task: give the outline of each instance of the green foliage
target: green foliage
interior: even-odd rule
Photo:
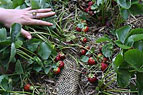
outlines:
[[[117,0],[117,2],[122,8],[129,9],[131,6],[131,0]]]
[[[5,95],[9,95],[12,93],[16,93],[18,92],[14,92],[15,88],[23,89],[23,87],[32,74],[40,74],[48,76],[52,76],[52,71],[51,71],[55,66],[54,64],[53,66],[55,56],[57,55],[56,48],[54,44],[51,40],[52,39],[57,39],[62,38],[64,34],[61,33],[62,29],[60,29],[60,25],[57,29],[56,16],[40,19],[42,20],[50,22],[54,24],[54,25],[50,27],[48,26],[42,26],[44,27],[38,26],[26,26],[22,27],[21,24],[15,23],[10,27],[10,31],[9,31],[5,28],[1,28],[0,31],[0,56],[1,54],[0,61],[0,65],[4,70],[4,74],[10,68],[11,64],[14,65],[14,72],[11,76],[11,74],[4,75],[0,73],[0,94]],[[0,8],[13,9],[21,9],[29,7],[32,7],[32,9],[48,8],[52,8],[54,10],[53,8],[57,6],[52,6],[51,0],[0,0]],[[31,40],[26,40],[21,34],[21,28],[25,28],[26,30],[30,32],[33,37]],[[22,94],[28,94],[28,92],[26,93],[22,90]],[[60,46],[60,45],[61,44],[57,45]],[[40,32],[43,31],[45,32]],[[20,93],[19,91],[18,94]]]
[[[13,59],[14,61],[15,54],[16,56],[16,50],[14,42],[13,44],[12,42],[11,47],[10,58],[8,63],[10,63]]]
[[[130,49],[131,47],[123,44],[118,40],[114,42],[116,43],[115,44],[119,47],[123,49]]]
[[[15,68],[15,73],[19,74],[23,74],[24,72],[23,73],[23,68],[21,63],[20,60],[17,60]]]
[[[130,12],[134,15],[136,15],[143,14],[143,5],[139,4],[133,4],[130,9]]]
[[[131,49],[133,50],[129,50],[125,53],[124,58],[127,63],[131,65],[130,66],[134,68],[135,70],[139,72],[143,72],[143,67],[142,69],[143,62],[143,58],[142,60],[143,54],[141,51],[140,51],[136,49]]]
[[[0,28],[0,41],[3,41],[7,39],[7,34],[6,29],[2,28],[1,30]]]
[[[102,37],[96,40],[96,43],[106,42],[110,42],[113,41],[109,38],[104,36],[105,37]]]
[[[142,91],[143,87],[142,83],[143,83],[142,81],[141,81],[143,77],[143,73],[142,72],[138,72],[136,75],[137,77],[136,82],[137,80],[137,85],[139,93],[138,94],[138,95],[142,95],[143,93],[143,89]]]
[[[43,42],[43,43],[40,44],[38,52],[39,56],[43,59],[48,59],[51,53],[51,52],[50,48],[46,45],[47,44]]]
[[[128,86],[130,82],[131,78],[131,76],[129,72],[130,71],[119,69],[117,75],[117,81],[120,86],[123,87],[123,88]]]
[[[0,63],[4,70],[5,71],[7,71],[10,65],[11,64],[15,65],[15,69],[14,74],[21,76],[24,79],[29,77],[29,75],[25,77],[24,77],[27,72],[27,74],[34,71],[35,71],[38,73],[43,72],[43,74],[49,74],[51,71],[53,67],[53,59],[55,56],[56,50],[55,52],[54,46],[54,45],[47,41],[47,39],[43,41],[38,37],[31,40],[24,40],[22,36],[21,38],[21,25],[16,23],[12,25],[10,29],[10,35],[7,36],[7,32],[5,28],[0,29],[1,30],[0,37],[1,35],[0,44],[0,55],[1,53],[2,57],[0,57]],[[9,91],[11,91],[13,87],[11,86],[14,84],[9,83],[9,78],[5,78],[2,76],[0,76],[0,80],[1,84],[0,89],[3,89],[3,94],[9,94],[8,90]],[[20,81],[20,77],[16,78]],[[14,76],[11,76],[11,78],[14,78]],[[54,52],[53,54],[50,53]],[[24,65],[23,63],[24,61]],[[34,52],[36,53],[33,53]],[[52,61],[49,61],[50,60]]]
[[[122,63],[123,65],[124,60],[122,55],[120,54],[118,54],[115,59],[112,65],[113,69],[117,72],[118,72],[118,70],[121,65]]]
[[[82,56],[81,59],[82,62],[88,62],[89,58],[90,57],[84,56]]]
[[[40,0],[30,0],[32,8],[33,9],[39,9],[40,7],[40,2],[39,4]]]
[[[112,66],[115,71],[116,71],[117,75],[117,81],[120,87],[126,88],[127,87],[130,85],[130,81],[133,76],[136,75],[137,77],[136,82],[138,90],[138,94],[141,95],[142,95],[142,87],[141,83],[142,79],[141,78],[143,70],[143,52],[143,29],[141,28],[131,29],[131,27],[127,25],[120,28],[115,31],[117,39],[118,40],[114,40],[108,41],[109,39],[103,37],[96,41],[98,42],[102,42],[106,41],[107,43],[107,45],[111,45],[111,42],[113,45],[117,45],[120,49],[121,50],[118,55],[114,58]],[[107,47],[103,47],[103,49],[107,49]],[[109,50],[106,51],[109,52]],[[132,49],[133,48],[135,49]]]
[[[12,25],[10,30],[11,36],[11,41],[14,42],[17,40],[21,32],[21,25],[20,24],[16,24],[16,23]]]
[[[102,52],[105,57],[111,57],[113,52],[113,44],[111,43],[109,43],[105,45],[102,47]]]
[[[0,0],[0,6],[1,8],[5,8],[9,9],[13,7],[13,2],[10,0]]]
[[[13,0],[13,8],[17,8],[15,7],[19,6],[23,4],[25,0]]]
[[[116,35],[119,41],[120,40],[123,44],[125,42],[126,38],[127,37],[129,32],[131,28],[130,26],[124,26],[116,30]]]

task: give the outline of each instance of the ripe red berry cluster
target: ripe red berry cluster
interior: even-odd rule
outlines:
[[[87,51],[90,50],[90,46],[86,46],[80,50],[80,55],[86,55]],[[95,59],[93,57],[89,57],[88,61],[88,65],[95,65],[96,63]],[[87,41],[88,43],[87,39],[88,38],[83,38],[82,42],[85,44]]]
[[[91,16],[94,15],[94,12],[91,8],[94,3],[95,2],[89,1],[88,4],[88,6],[85,10],[85,12],[91,15]]]
[[[60,73],[62,68],[64,68],[64,64],[63,60],[65,59],[65,54],[64,53],[60,53],[56,56],[55,61],[56,63],[57,61],[56,66],[58,66],[54,68],[53,71],[54,74],[59,74]]]
[[[97,63],[93,57],[89,57],[88,61],[88,65],[93,65],[97,64]],[[87,51],[91,48],[88,46],[84,47],[87,49],[81,49],[80,54],[81,55],[86,55]]]
[[[108,63],[108,58],[107,58],[103,55],[101,49],[99,54],[98,52],[97,59],[101,64],[101,70],[104,71],[106,70],[108,66],[107,61]]]
[[[29,84],[27,84],[24,86],[24,90],[27,91],[31,91],[35,88]]]
[[[89,31],[89,27],[87,25],[86,20],[81,20],[82,23],[77,25],[76,30],[76,31],[81,32],[81,31],[85,33]],[[91,47],[87,46],[86,47],[81,49],[80,51],[80,55],[84,55],[88,52],[86,51],[90,49],[90,48]],[[86,37],[82,37],[81,40],[82,43],[85,44],[89,41],[88,40]]]
[[[89,30],[89,28],[90,27],[86,26],[82,28],[81,28],[77,26],[76,29],[76,31],[81,32],[81,31],[86,32],[90,31]]]
[[[109,59],[105,57],[102,53],[101,49],[98,51],[101,51],[97,54],[97,58],[96,58],[100,64],[101,71],[103,71],[103,72],[108,68],[108,64],[107,64],[109,60],[107,60]],[[94,74],[89,74],[88,76],[88,80],[91,84],[92,83],[98,82],[97,76]],[[90,66],[98,64],[97,63],[97,62],[94,57],[89,57],[88,62],[89,67]],[[82,49],[81,51],[81,55],[85,55],[87,51],[87,50]]]
[[[108,67],[107,60],[108,62],[108,58],[104,57],[102,53],[100,53],[97,55],[97,59],[100,63],[101,61],[101,71],[105,71]],[[88,76],[88,80],[90,83],[94,83],[98,82],[97,76],[94,74],[89,74]],[[94,57],[90,57],[88,61],[88,65],[95,65],[96,63],[94,59],[92,58]]]

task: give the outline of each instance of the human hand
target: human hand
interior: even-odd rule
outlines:
[[[47,17],[55,15],[55,12],[50,12],[53,10],[49,9],[42,9],[32,10],[31,8],[27,8],[25,9],[0,9],[0,22],[2,22],[6,27],[10,27],[13,23],[19,23],[23,25],[43,25],[50,26],[54,25],[52,23],[40,20],[37,19]],[[30,33],[22,28],[21,31],[22,35],[28,39],[31,39],[32,37]]]

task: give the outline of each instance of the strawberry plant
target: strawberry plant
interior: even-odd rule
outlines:
[[[2,69],[2,73],[10,73],[14,72],[14,73],[19,75],[24,76],[24,74],[28,72],[31,73],[32,73],[32,69],[33,70],[37,72],[41,72],[41,71],[45,73],[47,75],[52,67],[52,60],[54,59],[50,58],[50,56],[52,57],[54,53],[52,54],[51,55],[52,50],[55,51],[54,48],[51,47],[50,44],[48,44],[40,39],[35,39],[37,38],[27,41],[22,40],[20,36],[21,25],[19,24],[13,24],[11,28],[10,36],[8,36],[8,32],[3,27],[1,30],[1,35],[0,33],[1,38],[0,43],[1,50],[0,54],[4,56],[0,58],[1,62]],[[12,65],[11,64],[15,66],[15,70],[13,71],[10,70],[13,68],[9,67]],[[33,52],[37,52],[38,53],[33,53]],[[27,69],[29,70],[26,70]]]
[[[22,87],[24,87],[25,91],[28,91],[29,89],[28,85],[21,87],[24,85],[26,81],[28,81],[31,75],[41,73],[49,76],[53,76],[52,68],[53,69],[59,66],[53,61],[56,57],[57,53],[56,48],[52,41],[49,40],[48,37],[54,37],[60,39],[61,32],[57,33],[53,32],[59,30],[57,29],[55,24],[51,27],[49,27],[45,26],[41,28],[40,26],[34,27],[36,26],[27,26],[23,27],[30,31],[32,31],[31,34],[33,35],[33,39],[29,40],[25,40],[20,34],[22,25],[16,23],[11,26],[9,33],[7,29],[3,28],[0,29],[0,53],[2,56],[0,59],[1,72],[0,85],[2,85],[0,88],[2,92],[1,91],[2,95],[13,93],[21,93],[30,94],[31,92],[15,92],[17,91],[12,92],[12,90],[19,88],[19,90],[24,88]],[[8,8],[25,8],[31,5],[33,9],[46,8],[47,8],[51,7],[50,2],[44,1],[30,0],[32,1],[26,0],[18,0],[20,1],[12,0],[14,1],[8,0],[10,1],[4,0],[6,1],[1,1],[1,7]],[[52,20],[53,24],[55,20],[53,16],[49,18],[46,18],[42,19],[51,22]],[[65,59],[65,55],[61,52],[58,56],[59,56],[61,61]],[[46,33],[42,32],[38,33],[37,30],[44,31],[49,31]],[[63,63],[59,65],[62,69],[64,65],[64,64]],[[16,75],[18,78],[15,80]],[[12,81],[9,82],[10,78]],[[4,74],[9,74],[7,75],[2,75]],[[57,60],[59,61],[58,57]],[[21,84],[18,83],[22,82],[21,83]],[[15,87],[12,86],[15,85]],[[32,88],[31,85],[30,88]]]
[[[129,25],[125,26],[124,26],[116,30],[115,33],[117,37],[117,40],[115,41],[112,40],[107,37],[103,37],[98,39],[97,42],[101,42],[106,41],[113,44],[114,43],[121,49],[117,56],[115,58],[112,65],[117,74],[117,80],[118,84],[122,87],[126,87],[130,85],[131,85],[131,81],[134,76],[136,76],[136,86],[134,85],[138,90],[139,91],[138,94],[141,95],[142,91],[142,88],[140,84],[141,80],[140,81],[141,77],[142,76],[138,76],[140,75],[142,71],[141,66],[142,63],[140,57],[141,59],[142,53],[142,28],[130,29],[132,28]],[[102,69],[106,66],[104,65],[101,69]],[[104,51],[104,49],[101,50]],[[103,63],[102,64],[103,66]]]

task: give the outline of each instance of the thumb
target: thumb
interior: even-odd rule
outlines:
[[[22,35],[28,39],[30,40],[32,37],[30,33],[22,28],[21,31]]]

